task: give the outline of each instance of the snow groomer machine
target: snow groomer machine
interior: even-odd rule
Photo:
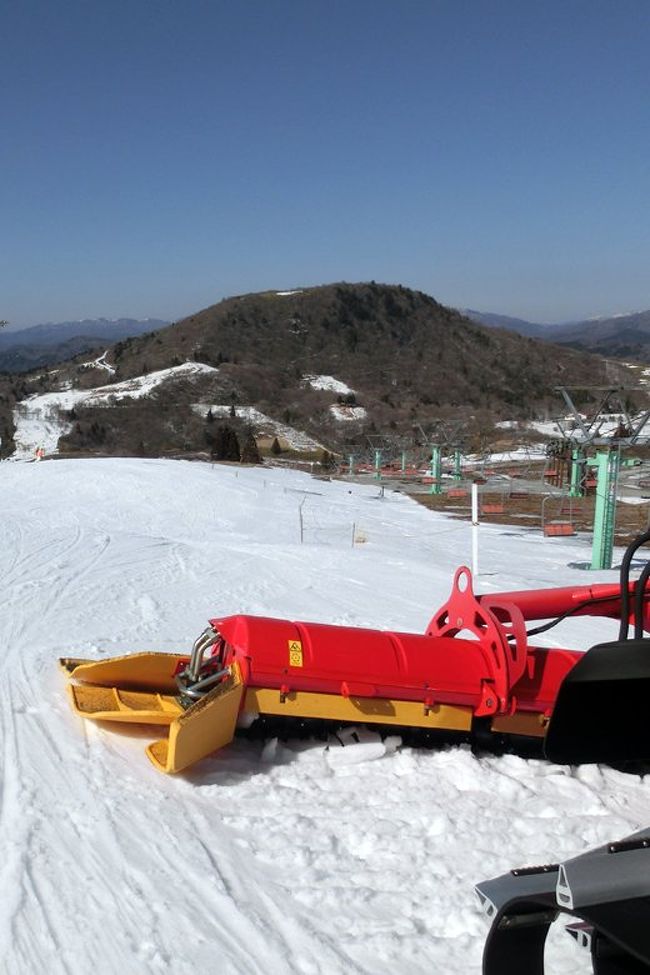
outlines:
[[[243,615],[215,618],[195,643],[191,654],[140,652],[102,660],[64,658],[59,662],[70,679],[69,692],[75,712],[86,719],[163,726],[168,734],[146,748],[148,756],[159,771],[179,772],[230,743],[238,729],[251,728],[260,718],[268,730],[276,723],[286,737],[303,734],[314,721],[325,725],[370,724],[381,729],[415,731],[434,740],[460,740],[516,750],[532,744],[551,761],[566,764],[601,762],[620,765],[650,761],[650,642],[643,634],[650,629],[650,563],[633,584],[629,577],[634,554],[650,537],[650,532],[636,538],[624,556],[619,583],[474,595],[470,569],[458,568],[449,600],[433,615],[424,634],[390,632]],[[530,642],[566,618],[586,615],[620,620],[619,638],[586,651],[545,646]],[[530,621],[543,621],[542,625],[527,627]]]

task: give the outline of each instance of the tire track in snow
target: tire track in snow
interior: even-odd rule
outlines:
[[[24,851],[28,840],[30,813],[25,790],[21,788],[18,771],[19,767],[18,745],[11,687],[5,684],[0,690],[0,722],[2,737],[2,756],[0,804],[0,888],[3,892],[0,914],[0,953],[3,957],[13,941],[15,923],[23,902],[22,876],[24,867]]]
[[[235,945],[239,956],[243,943],[248,949],[241,958],[244,972],[283,975],[290,973],[308,973],[322,975],[337,971],[357,975],[369,970],[359,966],[340,950],[335,943],[323,938],[315,929],[307,911],[302,911],[294,901],[287,911],[287,902],[290,897],[285,888],[277,889],[272,870],[261,864],[250,852],[242,850],[235,842],[236,836],[222,821],[216,810],[203,803],[201,812],[197,812],[195,801],[186,805],[186,815],[195,839],[193,844],[202,851],[203,857],[196,857],[196,869],[188,873],[187,882],[193,886],[197,894],[211,897],[219,911],[219,938],[224,937],[224,925],[228,924],[228,942]],[[206,885],[206,874],[214,880]],[[202,859],[208,869],[201,869]],[[211,836],[213,841],[201,838]]]
[[[34,538],[34,546],[29,552],[24,553],[25,530],[19,527],[19,539],[20,549],[14,558],[9,577],[6,581],[9,585],[20,583],[26,575],[33,576],[48,567],[54,558],[65,557],[73,553],[79,543],[81,532],[79,522],[75,519],[73,537],[69,538],[67,534],[60,538],[53,538],[47,541],[46,518],[41,519],[40,542],[39,537],[38,522],[31,520],[34,513],[30,513],[28,522],[30,526],[30,533]],[[12,572],[17,578],[11,578]]]
[[[27,530],[16,520],[18,527],[3,580],[5,607],[2,623],[3,652],[0,658],[0,722],[3,742],[0,773],[0,885],[3,891],[0,913],[0,951],[4,955],[8,946],[19,940],[20,919],[26,904],[31,902],[40,921],[39,940],[57,953],[56,971],[63,973],[73,972],[73,968],[62,962],[56,924],[49,916],[40,893],[38,877],[33,869],[32,837],[48,813],[36,800],[38,767],[47,775],[47,766],[55,767],[63,761],[60,751],[52,745],[52,728],[40,728],[39,707],[44,704],[35,697],[37,660],[31,651],[38,642],[44,625],[73,585],[101,559],[106,545],[80,568],[80,549],[84,537],[80,521],[75,518],[64,534],[49,541],[38,541],[40,525],[37,520],[30,522]],[[25,591],[41,590],[37,615],[24,613]],[[30,764],[24,765],[22,743],[25,735],[32,740],[35,731],[40,746],[30,753]],[[32,766],[37,755],[37,770]],[[5,965],[2,970],[9,971],[11,966]]]
[[[38,800],[29,804],[28,830],[20,836],[20,846],[28,850],[29,862],[25,862],[22,877],[24,895],[11,916],[11,938],[23,958],[31,952],[42,959],[52,950],[52,931],[58,937],[59,953],[49,971],[77,973],[95,970],[100,958],[100,972],[118,975],[130,971],[169,972],[168,957],[140,953],[143,930],[153,930],[157,922],[151,906],[160,900],[160,891],[147,880],[146,856],[129,863],[120,855],[132,825],[124,812],[128,804],[111,798],[111,785],[120,770],[107,756],[112,774],[96,761],[101,750],[105,762],[104,741],[97,741],[84,760],[84,751],[89,751],[82,739],[72,741],[78,757],[71,757],[68,740],[62,750],[52,732],[51,714],[46,715],[47,721],[30,724],[30,753],[39,755],[39,766],[35,771],[41,778]],[[67,797],[87,796],[83,808],[70,804]],[[48,917],[43,919],[39,900],[49,905]],[[78,932],[80,923],[86,932],[80,951]],[[71,957],[66,957],[67,945],[77,945]],[[61,745],[70,729],[61,729]],[[148,821],[144,836],[150,834],[153,825]],[[106,918],[112,919],[106,931],[102,920]],[[139,795],[139,803],[146,809],[143,794]],[[105,738],[100,731],[89,737]],[[118,919],[118,934],[111,926]],[[39,918],[36,931],[33,917]]]
[[[22,554],[23,548],[23,531],[21,521],[17,518],[7,521],[6,515],[0,523],[0,531],[2,534],[1,549],[3,556],[7,558],[8,564],[2,567],[2,578],[3,592],[10,579],[13,572]],[[14,530],[12,538],[12,527]]]
[[[43,609],[43,617],[65,610],[65,600],[71,595],[78,598],[78,593],[71,593],[72,587],[79,588],[79,584],[97,567],[110,545],[110,535],[95,536],[89,545],[79,522],[74,525],[74,537],[62,552],[56,556],[58,563],[61,558],[66,560],[62,565],[55,564],[53,558],[43,565],[43,574],[47,575],[49,583]]]

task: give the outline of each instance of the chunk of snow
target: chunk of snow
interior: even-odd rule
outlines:
[[[330,747],[327,752],[327,760],[329,765],[334,768],[341,768],[380,758],[386,754],[386,749],[382,741],[376,742],[362,742],[336,747]]]

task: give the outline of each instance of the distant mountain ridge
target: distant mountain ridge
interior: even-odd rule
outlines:
[[[533,336],[545,341],[587,351],[594,354],[643,362],[650,362],[650,310],[602,317],[558,325],[534,323],[508,316],[466,309],[466,314],[474,320],[494,328],[504,328],[522,335]]]
[[[151,318],[141,320],[126,318],[112,320],[100,318],[69,322],[41,324],[23,329],[3,328],[0,332],[0,372],[21,373],[50,364],[66,360],[104,345],[111,345],[120,340],[154,331],[169,324],[166,320]]]
[[[555,327],[551,325],[532,322],[514,317],[495,313],[483,312],[471,309],[460,309],[461,313],[473,320],[489,327],[504,328],[522,335],[530,337],[542,338],[546,337],[547,331]]]

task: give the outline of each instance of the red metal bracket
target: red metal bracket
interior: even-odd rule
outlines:
[[[479,642],[487,666],[481,702],[475,713],[479,716],[513,711],[516,703],[511,694],[513,688],[525,671],[528,653],[528,645],[523,615],[514,603],[484,596],[479,603],[473,591],[472,576],[469,568],[463,565],[455,573],[452,591],[449,599],[434,616],[427,627],[426,635],[453,637],[463,633]]]

